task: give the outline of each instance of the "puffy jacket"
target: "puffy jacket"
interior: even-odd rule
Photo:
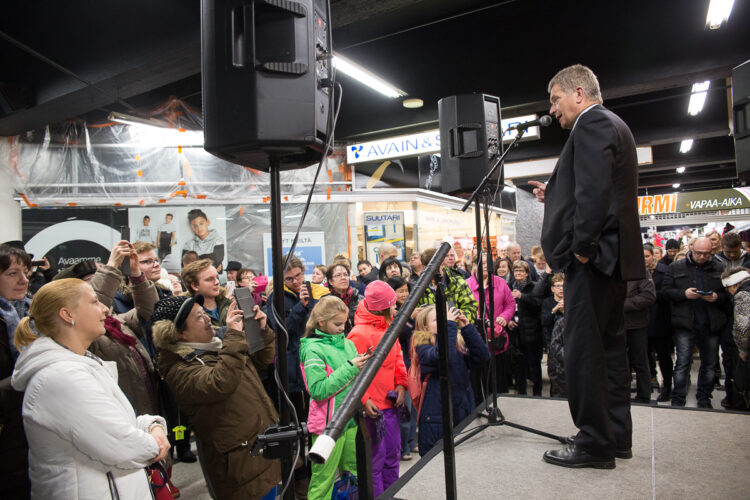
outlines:
[[[645,280],[631,281],[627,281],[627,289],[626,298],[624,304],[624,325],[626,329],[633,329],[644,328],[648,325],[649,319],[649,306],[654,303],[656,299],[655,287],[653,282],[650,278]]]
[[[672,263],[668,268],[664,278],[662,291],[672,304],[672,324],[675,328],[685,330],[692,330],[694,326],[694,314],[697,301],[702,301],[702,299],[689,300],[685,296],[685,292],[688,288],[697,287],[696,278],[696,265],[692,259],[692,251],[686,258]],[[704,333],[718,334],[726,323],[727,317],[725,310],[729,301],[729,296],[722,285],[720,277],[724,267],[714,256],[702,267],[703,282],[702,287],[705,291],[715,291],[719,299],[713,303],[704,302],[707,310],[710,332]]]
[[[152,495],[144,468],[160,452],[155,439],[146,432],[154,422],[166,427],[162,417],[143,415],[136,417],[135,412],[117,383],[117,370],[114,362],[102,361],[92,355],[79,355],[57,343],[49,337],[40,337],[22,352],[17,361],[11,384],[18,390],[24,391],[23,418],[30,451],[32,498],[49,499],[99,499],[110,498],[110,490],[106,472],[112,473],[121,499],[141,500]]]
[[[506,324],[512,320],[515,312],[515,302],[510,289],[506,281],[502,278],[494,275],[493,279],[494,317],[492,322],[494,327],[495,320],[499,317],[503,317],[506,321]],[[475,299],[479,302],[479,286],[475,275],[473,275],[466,281]],[[489,291],[486,285],[484,289],[485,299],[485,317],[489,318]],[[501,350],[493,349],[496,354],[500,354]]]
[[[158,382],[150,355],[139,341],[131,348],[106,334],[94,340],[89,349],[92,353],[107,361],[114,361],[117,365],[119,385],[128,398],[138,414],[158,413],[157,394],[156,394]],[[155,304],[159,299],[155,285],[147,279],[128,288],[135,307],[125,313],[113,316],[121,323],[121,331],[137,340],[143,337],[142,325],[150,318]],[[121,275],[119,270],[110,266],[101,266],[96,272],[90,283],[94,289],[100,302],[111,309],[113,302],[113,298],[118,291],[121,281]],[[135,358],[136,354],[140,361]]]
[[[264,429],[277,422],[277,414],[261,383],[257,370],[270,364],[274,356],[274,332],[268,328],[264,333],[266,348],[249,356],[244,332],[228,329],[219,352],[198,351],[178,343],[172,344],[167,339],[173,337],[169,330],[174,324],[167,321],[159,321],[154,326],[154,342],[160,350],[158,361],[159,371],[171,390],[180,409],[188,415],[201,445],[202,457],[208,478],[218,498],[225,499],[260,499],[280,481],[279,461],[250,456],[249,448]]]
[[[380,410],[394,407],[392,403],[386,396],[388,392],[395,389],[398,384],[406,388],[408,384],[407,374],[399,342],[395,342],[391,348],[362,399],[363,405],[369,398]],[[347,337],[355,344],[358,353],[363,354],[371,347],[375,348],[382,338],[388,326],[384,317],[372,314],[365,306],[366,301],[361,301],[355,315],[355,326]]]
[[[656,300],[650,307],[649,321],[647,331],[649,337],[671,337],[673,334],[673,328],[671,322],[671,303],[664,293],[663,288],[663,284],[668,265],[664,264],[662,258],[651,272],[653,282],[654,282],[656,294]]]
[[[358,355],[356,348],[353,342],[345,338],[345,334],[331,335],[316,330],[313,334],[301,339],[300,350],[300,356],[304,380],[311,398],[308,417],[308,429],[311,433],[320,434],[333,416],[336,410],[348,392],[350,384],[359,371],[358,367],[349,361]],[[356,425],[351,418],[346,424],[345,429]]]
[[[285,286],[283,290],[284,294],[285,324],[288,335],[287,354],[287,367],[289,392],[301,392],[305,390],[300,366],[299,349],[300,339],[304,333],[307,321],[310,313],[320,297],[329,293],[329,289],[317,284],[311,284],[313,291],[313,297],[306,307],[299,299],[299,295]],[[268,317],[268,323],[271,328],[275,329],[276,320],[272,310],[275,290],[268,297],[266,304],[266,313]]]
[[[461,355],[456,347],[458,328],[456,322],[448,321],[449,356],[451,391],[451,398],[453,410],[453,422],[455,426],[474,410],[475,404],[470,375],[470,368],[484,363],[489,360],[489,352],[475,327],[471,323],[461,329],[467,351],[466,355]],[[415,332],[412,339],[420,365],[422,380],[431,375],[427,383],[420,415],[420,443],[428,443],[428,448],[442,437],[442,400],[440,384],[438,342],[433,346],[430,342],[432,335],[428,332]],[[420,449],[421,455],[429,451]]]

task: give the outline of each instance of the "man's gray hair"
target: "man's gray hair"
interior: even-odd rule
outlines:
[[[559,85],[565,93],[570,94],[578,87],[582,87],[588,99],[595,102],[602,103],[602,99],[598,79],[591,69],[580,64],[576,64],[565,68],[559,71],[550,81],[548,85],[548,94],[554,85]]]

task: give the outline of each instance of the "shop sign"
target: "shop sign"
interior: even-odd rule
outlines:
[[[364,227],[365,243],[367,259],[375,265],[379,265],[379,250],[381,245],[385,243],[389,243],[395,246],[399,251],[399,259],[403,261],[405,258],[405,247],[404,212],[364,212]]]
[[[384,160],[410,156],[417,156],[440,152],[440,134],[438,129],[422,132],[422,133],[406,135],[351,145],[347,147],[347,163],[352,164]],[[501,126],[504,131],[503,142],[511,142],[518,132],[506,130],[511,126],[535,120],[537,115],[533,114],[502,120]],[[528,128],[523,139],[539,139],[540,135],[539,126]]]
[[[300,259],[305,267],[305,280],[311,280],[315,265],[326,264],[325,251],[325,232],[301,232],[298,239],[294,254]],[[264,275],[269,276],[273,275],[272,262],[272,238],[271,233],[263,233]],[[295,234],[291,232],[282,234],[282,254],[286,255],[291,248]]]
[[[750,188],[731,188],[727,189],[676,193],[660,195],[644,196],[638,197],[639,215],[647,215],[669,213],[685,213],[705,211],[714,211],[750,208]]]

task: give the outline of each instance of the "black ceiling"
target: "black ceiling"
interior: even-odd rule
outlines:
[[[731,68],[750,58],[750,7],[747,2],[736,2],[727,26],[717,30],[704,29],[708,0],[615,1],[583,0],[331,0],[334,49],[413,96],[425,100],[423,109],[405,110],[399,101],[388,99],[341,75],[344,92],[336,140],[366,140],[437,126],[437,99],[450,95],[477,91],[500,96],[504,117],[547,110],[546,83],[559,68],[579,62],[589,66],[598,74],[606,104],[629,123],[639,145],[653,145],[654,165],[642,168],[640,186],[650,192],[671,191],[675,181],[684,189],[724,187],[737,182],[733,143],[729,129]],[[72,118],[101,122],[111,110],[149,111],[173,95],[200,109],[200,3],[196,0],[92,0],[71,2],[18,0],[4,3],[0,27],[0,135],[12,135]],[[566,135],[555,123],[542,131],[542,140],[523,143],[508,160],[526,159],[557,155]],[[712,84],[703,113],[693,118],[686,111],[691,84],[708,78]],[[689,154],[678,153],[679,141],[692,136],[697,141]],[[675,166],[686,166],[686,174],[676,175]],[[45,62],[27,49],[49,59]]]

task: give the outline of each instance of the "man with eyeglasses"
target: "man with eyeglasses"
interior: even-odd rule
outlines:
[[[729,296],[723,287],[720,277],[724,267],[718,259],[712,256],[712,241],[704,237],[696,240],[692,250],[687,254],[686,258],[675,262],[668,267],[662,286],[662,292],[672,304],[672,324],[675,330],[675,340],[677,359],[674,371],[674,387],[671,394],[671,405],[679,407],[685,406],[689,375],[693,349],[697,345],[701,358],[696,399],[698,408],[712,408],[711,397],[714,386],[713,382],[717,360],[720,334],[727,321],[726,306],[729,300]]]
[[[156,247],[154,244],[145,242],[138,242],[134,244],[135,251],[138,256],[139,267],[145,278],[155,284],[159,300],[173,295],[173,289],[171,285],[167,287],[166,283],[161,281],[161,267],[156,252]],[[117,314],[123,314],[133,309],[134,305],[132,294],[132,289],[128,286],[121,286],[114,299],[113,307]],[[142,318],[146,320],[149,318]]]

